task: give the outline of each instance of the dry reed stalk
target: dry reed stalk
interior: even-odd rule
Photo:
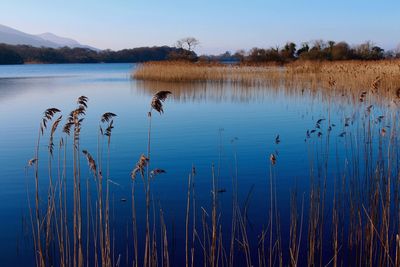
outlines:
[[[192,219],[192,238],[191,257],[191,267],[194,267],[195,257],[195,239],[197,231],[196,230],[196,207],[195,188],[195,183],[194,181],[196,173],[195,168],[196,167],[192,166],[191,178],[192,198],[192,212],[193,210]]]
[[[208,217],[208,213],[206,211],[203,207],[201,207],[202,213],[202,227],[203,239],[202,243],[203,253],[203,266],[206,267],[208,266],[209,260],[209,256],[207,252],[207,243],[208,245],[210,243],[208,238],[208,244],[206,241],[206,236],[207,238],[209,237],[208,232],[208,226],[206,218]]]
[[[113,119],[116,115],[110,112],[106,112],[100,117],[99,128],[97,143],[98,157],[98,164],[97,173],[93,157],[88,158],[89,166],[92,172],[96,173],[95,178],[97,182],[97,198],[98,208],[96,212],[98,216],[98,221],[95,222],[98,224],[98,229],[100,245],[101,262],[102,266],[109,266],[112,264],[111,249],[111,243],[109,221],[109,171],[110,151],[110,147],[113,124]],[[102,149],[104,141],[104,137],[107,137],[107,151],[106,174],[106,187],[105,206],[103,209],[103,166],[102,157],[103,159]],[[94,242],[97,243],[97,237]]]
[[[147,156],[146,172],[147,176],[145,180],[144,177],[143,172],[141,172],[144,182],[146,198],[146,234],[144,262],[144,267],[151,263],[150,258],[151,253],[151,249],[150,242],[151,244],[150,229],[150,221],[149,217],[150,207],[150,163],[151,141],[151,134],[152,112],[153,109],[160,113],[160,114],[164,112],[163,109],[163,103],[171,92],[169,91],[158,91],[153,97],[150,104],[150,110],[148,113],[149,122],[148,133]]]
[[[87,179],[86,186],[86,207],[87,205],[86,222],[87,226],[86,231],[86,266],[89,266],[89,250],[90,232],[90,202],[89,183],[89,179]]]
[[[216,258],[216,254],[217,230],[217,193],[216,182],[214,166],[213,164],[212,169],[212,217],[211,215],[212,223],[212,238],[210,255],[211,261],[211,267],[215,266],[216,262],[215,263]]]
[[[48,147],[48,172],[49,180],[48,197],[46,217],[46,236],[45,240],[46,244],[46,261],[49,262],[50,243],[52,238],[52,219],[55,212],[55,195],[53,183],[52,168],[52,163],[54,148],[54,135],[59,124],[63,116],[59,116],[53,123],[51,127],[49,140]]]
[[[58,182],[59,186],[58,188],[59,192],[58,197],[59,213],[59,217],[55,216],[56,218],[56,223],[57,221],[57,217],[59,221],[59,226],[60,230],[58,231],[57,229],[60,251],[60,264],[62,267],[66,266],[66,257],[64,240],[65,240],[64,236],[65,230],[65,224],[66,224],[63,219],[64,209],[62,199],[63,201],[63,179],[61,169],[61,153],[64,148],[64,152],[65,151],[64,142],[64,140],[65,139],[61,138],[59,143],[57,172],[58,174]]]
[[[186,267],[190,266],[189,265],[189,223],[190,203],[191,191],[191,175],[189,175],[188,178],[187,200],[187,201],[185,225],[185,257],[186,263],[185,261]]]
[[[271,154],[270,157],[270,175],[269,179],[270,183],[270,209],[269,214],[270,219],[269,223],[270,227],[269,249],[269,266],[272,267],[273,263],[273,248],[272,244],[273,238],[273,223],[274,225],[273,219],[274,211],[273,192],[273,173],[272,175],[273,169],[273,165],[277,164],[276,163],[276,158],[274,154]]]
[[[291,210],[291,214],[290,233],[290,249],[291,266],[297,266],[296,256],[297,252],[296,248],[297,242],[297,212],[296,199],[296,195],[293,193],[292,199]]]
[[[109,177],[110,171],[110,149],[112,130],[114,128],[113,124],[113,120],[110,120],[108,124],[104,134],[107,138],[107,160],[106,181],[106,197],[105,202],[106,200],[105,206],[106,204],[105,211],[105,241],[106,255],[107,261],[106,259],[107,266],[112,266],[112,261],[113,257],[111,255],[111,240],[109,214],[110,214],[109,199],[109,185],[110,175]],[[115,116],[115,114],[112,115]],[[105,117],[105,115],[102,116]]]
[[[47,127],[47,122],[52,120],[56,113],[60,112],[60,110],[56,108],[48,108],[44,113],[39,129],[39,133],[37,141],[35,160],[34,159],[35,167],[35,184],[36,196],[35,200],[36,220],[36,231],[37,239],[36,237],[37,245],[37,255],[34,255],[39,258],[35,261],[41,266],[45,266],[45,259],[43,255],[41,240],[41,222],[39,208],[40,210],[39,197],[39,164],[38,166],[39,160],[39,153],[40,137],[44,135],[44,131]],[[46,244],[46,257],[48,256],[47,249],[47,241]],[[47,233],[46,236],[47,238]]]
[[[261,266],[267,266],[266,260],[265,243],[266,238],[267,234],[267,230],[262,229],[259,239],[258,246],[258,265]],[[267,228],[268,229],[269,225]]]
[[[236,211],[237,207],[238,200],[237,193],[238,187],[237,189],[238,171],[237,153],[236,146],[236,142],[239,138],[234,138],[231,142],[233,146],[234,156],[234,174],[232,177],[232,208],[231,229],[231,239],[230,243],[229,260],[229,265],[227,266],[233,266],[234,264],[235,252],[235,244],[237,225]]]
[[[339,228],[338,230],[339,225],[338,212],[337,208],[336,191],[336,186],[335,189],[333,202],[332,217],[333,232],[332,230],[333,242],[333,266],[336,267],[337,267],[338,263],[337,264],[338,254],[338,236]]]
[[[246,264],[248,267],[252,266],[251,252],[247,231],[245,220],[242,215],[239,206],[236,211],[237,213],[236,217],[237,216],[239,227],[238,226],[240,237],[241,237],[241,241],[238,240],[238,242],[244,252],[245,256]]]
[[[131,191],[132,207],[132,228],[134,251],[134,262],[133,266],[137,267],[138,265],[138,247],[137,228],[136,214],[135,195],[135,178],[136,177],[132,176],[132,187]]]
[[[152,248],[151,261],[150,265],[153,266],[158,266],[158,250],[157,241],[156,226],[155,205],[153,200],[153,221],[152,238],[152,242],[151,246]],[[154,199],[154,196],[152,196],[152,199]]]
[[[167,231],[164,218],[164,214],[162,209],[160,209],[160,223],[161,231],[162,249],[162,259],[161,257],[162,262],[161,266],[164,267],[168,267],[170,266],[169,262],[170,262],[169,258],[168,241]]]
[[[399,266],[400,264],[400,238],[398,234],[396,234],[396,241],[395,250],[396,248],[395,257],[395,266]]]

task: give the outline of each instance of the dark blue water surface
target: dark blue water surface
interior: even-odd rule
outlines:
[[[262,228],[268,225],[270,189],[269,185],[270,167],[269,155],[273,152],[277,157],[277,163],[272,170],[276,178],[276,195],[281,222],[282,244],[286,256],[288,246],[290,197],[291,192],[297,188],[299,197],[309,189],[310,171],[310,158],[317,164],[320,156],[329,154],[331,166],[328,171],[333,178],[346,157],[343,139],[338,135],[344,131],[345,117],[352,118],[355,136],[362,112],[346,99],[327,101],[322,94],[306,91],[259,87],[253,88],[227,85],[197,84],[192,85],[137,82],[130,78],[136,64],[71,64],[67,65],[42,65],[0,66],[0,227],[0,266],[24,266],[35,265],[27,193],[32,197],[34,191],[33,170],[25,168],[29,159],[33,158],[41,118],[44,110],[49,107],[59,107],[65,118],[76,106],[76,98],[82,95],[89,97],[87,113],[83,125],[79,147],[97,155],[97,142],[99,119],[104,112],[116,112],[110,147],[110,166],[112,219],[115,236],[115,253],[125,259],[126,245],[130,249],[132,245],[127,236],[126,226],[131,226],[131,182],[130,173],[142,153],[147,153],[148,112],[152,95],[159,90],[170,90],[173,94],[164,103],[164,115],[153,112],[151,150],[151,166],[164,169],[167,173],[156,177],[152,184],[153,203],[156,210],[163,209],[170,232],[170,247],[176,246],[170,256],[179,267],[184,263],[184,231],[188,177],[194,165],[196,169],[195,188],[200,228],[201,206],[208,210],[211,202],[212,166],[218,179],[220,220],[229,243],[232,184],[232,179],[235,175],[235,154],[237,159],[239,198],[241,205],[248,203],[248,218],[250,239],[255,241]],[[46,201],[48,180],[47,171],[47,134],[40,145],[42,163],[40,167],[42,200]],[[139,179],[137,187],[137,204],[139,224],[143,223],[144,212],[142,184]],[[89,174],[86,162],[82,156],[82,178],[93,184],[93,177]],[[325,119],[315,133],[305,142],[307,130],[314,129],[318,119]],[[331,139],[326,150],[327,127],[331,124],[335,124],[331,132]],[[328,196],[333,190],[333,182],[328,179]],[[139,225],[139,236],[143,238],[143,225]],[[320,150],[319,156],[310,156],[314,150]],[[62,133],[56,132],[56,145]],[[274,143],[279,133],[280,144]],[[59,156],[55,151],[54,164]],[[316,137],[320,130],[322,137]],[[258,245],[253,245],[255,253]]]

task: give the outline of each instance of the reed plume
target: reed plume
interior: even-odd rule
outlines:
[[[160,113],[160,114],[164,112],[163,109],[163,104],[162,104],[166,99],[169,94],[171,94],[171,92],[169,91],[159,91],[154,95],[152,99],[151,104],[152,109],[154,109]]]
[[[96,176],[97,178],[97,168],[96,163],[91,154],[86,150],[82,150],[82,152],[86,157],[89,167],[92,172],[95,178]]]
[[[101,117],[101,121],[102,123],[109,122],[112,118],[117,116],[117,115],[111,112],[108,112],[104,113]]]
[[[40,129],[42,136],[44,132],[44,131],[47,127],[47,122],[51,120],[54,116],[55,114],[60,112],[60,110],[56,108],[48,108],[50,109],[46,109],[43,116],[41,126],[40,124]]]
[[[146,156],[142,154],[139,159],[139,160],[136,165],[134,169],[132,170],[131,175],[132,180],[135,180],[138,172],[142,175],[142,177],[144,176],[144,172],[146,167],[149,160]]]

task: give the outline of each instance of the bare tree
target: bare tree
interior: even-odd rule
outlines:
[[[322,49],[326,48],[327,44],[325,43],[326,42],[320,39],[317,40],[314,40],[313,44],[313,48],[319,50],[324,50]]]
[[[178,48],[185,49],[189,51],[193,51],[193,50],[196,46],[200,44],[199,40],[193,37],[186,37],[181,39],[176,42],[176,47]]]
[[[400,58],[400,43],[399,43],[396,48],[395,51],[395,56],[396,58]]]

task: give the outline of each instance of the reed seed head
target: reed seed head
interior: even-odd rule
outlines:
[[[90,169],[93,173],[94,177],[97,177],[97,168],[95,160],[93,158],[90,153],[86,150],[82,150],[82,153],[85,155]]]
[[[56,113],[60,112],[60,110],[56,108],[48,108],[50,109],[46,109],[43,116],[41,126],[40,124],[40,129],[42,136],[44,132],[44,131],[47,127],[47,122],[51,120],[53,120],[52,119]]]
[[[88,97],[84,96],[80,96],[77,100],[77,104],[80,106],[84,107],[86,110],[87,106]]]
[[[103,134],[109,138],[110,139],[111,137],[113,127],[114,128],[113,124],[113,120],[111,120],[106,129],[105,128],[105,133]]]
[[[54,134],[62,118],[62,115],[61,115],[53,122],[50,134],[49,149],[49,153],[50,151],[51,156],[53,156],[54,146]]]
[[[151,104],[152,109],[154,109],[160,113],[160,114],[164,112],[163,109],[163,103],[166,99],[169,94],[173,94],[169,91],[159,91],[154,95],[152,99]]]
[[[153,178],[158,175],[161,174],[166,173],[166,171],[162,169],[157,168],[155,169],[150,172],[150,176]]]
[[[107,112],[103,114],[101,118],[101,121],[102,123],[109,122],[112,118],[117,116],[116,114],[109,112]]]
[[[272,165],[275,165],[277,160],[276,156],[274,156],[276,155],[272,153],[270,156],[270,161]]]
[[[136,165],[134,169],[132,170],[131,175],[132,180],[135,180],[137,174],[139,171],[141,175],[144,176],[144,171],[146,166],[147,166],[149,159],[143,154],[142,154],[139,159],[139,160]]]
[[[32,166],[37,162],[37,158],[33,158],[28,161],[28,166]]]

